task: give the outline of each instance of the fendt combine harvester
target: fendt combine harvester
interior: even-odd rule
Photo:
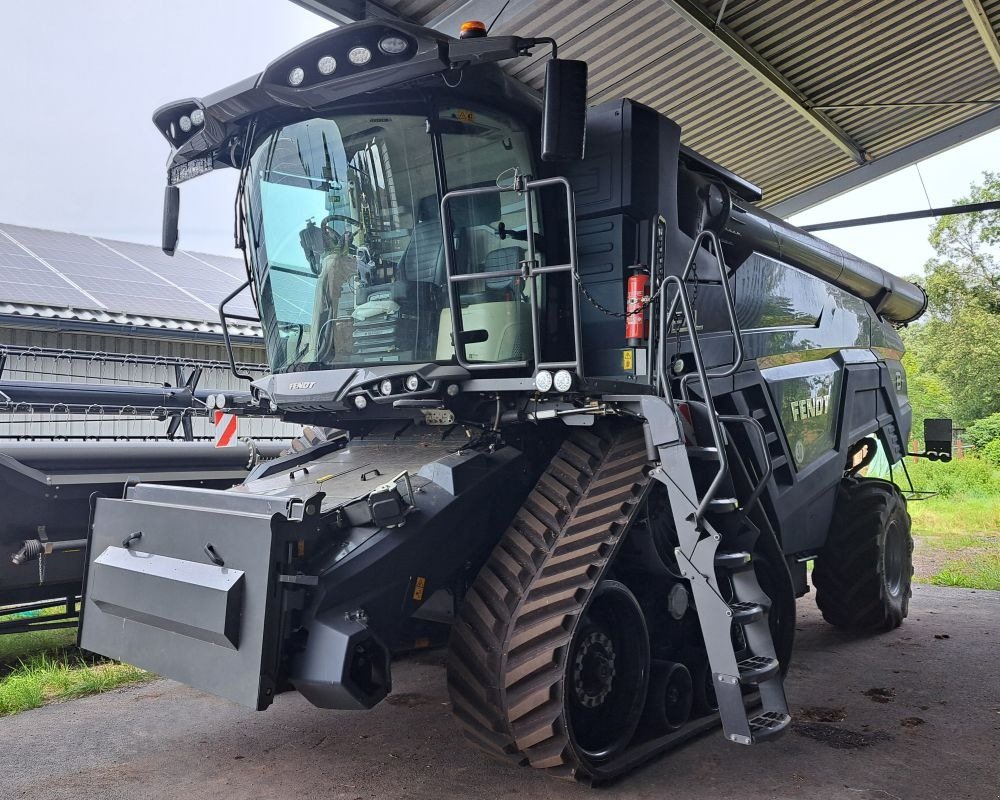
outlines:
[[[604,781],[720,722],[727,740],[746,745],[774,736],[790,724],[782,683],[792,649],[795,598],[808,592],[806,563],[813,559],[817,601],[831,624],[871,631],[891,630],[908,614],[912,546],[905,500],[891,483],[856,476],[880,443],[893,463],[904,457],[911,416],[896,326],[917,318],[927,305],[923,290],[754,208],[760,190],[682,145],[677,124],[628,98],[586,109],[586,63],[557,59],[553,40],[485,35],[485,25],[469,24],[462,39],[402,22],[377,20],[348,25],[310,40],[271,63],[260,75],[211,96],[168,104],[153,117],[173,147],[165,209],[165,250],[175,247],[179,182],[224,166],[238,169],[237,233],[266,337],[272,375],[252,382],[255,401],[314,431],[291,455],[259,465],[243,484],[225,492],[140,483],[121,499],[98,499],[90,545],[81,645],[261,710],[290,688],[321,708],[368,709],[387,696],[393,659],[417,648],[446,645],[453,712],[468,738],[487,751],[567,777]],[[550,48],[544,98],[511,78],[499,64]]]

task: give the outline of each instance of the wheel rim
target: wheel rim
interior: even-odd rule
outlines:
[[[886,588],[891,597],[897,597],[901,594],[904,579],[903,570],[904,556],[903,552],[905,545],[901,529],[894,519],[887,527],[885,539],[885,551],[884,556]]]
[[[682,664],[674,664],[669,673],[665,692],[664,705],[665,718],[670,728],[678,729],[684,725],[690,717],[693,703],[693,693],[692,678],[688,669]]]
[[[642,712],[648,682],[649,656],[648,634],[640,607],[631,593],[623,584],[606,580],[598,587],[574,637],[567,662],[566,702],[571,739],[578,753],[591,763],[610,760],[624,750],[634,734]]]

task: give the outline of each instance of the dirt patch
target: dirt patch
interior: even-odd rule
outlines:
[[[895,697],[895,689],[890,687],[873,687],[862,693],[874,702],[881,703],[890,703]]]
[[[825,744],[835,749],[861,749],[883,741],[888,741],[893,738],[882,731],[868,732],[862,732],[830,724],[801,722],[794,722],[791,727],[797,734]]]
[[[925,537],[914,533],[915,546],[912,557],[914,569],[914,580],[926,583],[948,565],[957,562],[971,562],[984,555],[998,552],[994,533],[971,533],[966,536],[973,541],[980,540],[983,544],[970,544],[969,546],[945,548],[937,545],[935,537]]]
[[[914,728],[926,724],[926,720],[916,716],[904,718],[900,723],[900,726],[906,728]]]
[[[433,699],[418,693],[398,693],[396,694],[391,694],[386,697],[385,702],[391,705],[411,708],[425,705],[429,705],[435,702]]]
[[[817,706],[806,706],[800,708],[795,715],[795,719],[806,721],[830,723],[845,721],[847,715],[845,709],[841,708]]]

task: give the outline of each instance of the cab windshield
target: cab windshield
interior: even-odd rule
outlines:
[[[502,113],[467,107],[442,109],[437,113],[341,113],[299,122],[275,130],[256,148],[249,167],[248,215],[259,304],[272,371],[453,360],[454,355],[440,211],[442,190],[493,185],[515,171],[530,176],[532,169],[528,136],[522,126]],[[524,258],[525,205],[515,193],[477,195],[450,205],[454,269],[458,272],[502,272],[512,269]],[[509,361],[524,358],[532,340],[527,288],[515,277],[459,283],[464,328],[486,331],[466,352],[471,361]],[[437,145],[444,165],[439,176],[434,153]]]

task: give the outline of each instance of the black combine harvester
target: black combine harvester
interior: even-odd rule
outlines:
[[[447,646],[452,711],[468,739],[486,750],[567,778],[604,781],[720,723],[727,740],[747,746],[782,732],[790,722],[782,682],[792,651],[795,598],[808,592],[806,564],[813,560],[818,604],[832,624],[873,632],[896,628],[908,613],[912,545],[905,499],[891,483],[857,477],[880,441],[892,464],[903,458],[912,419],[896,326],[918,318],[927,304],[923,290],[755,208],[759,189],[682,145],[676,123],[627,98],[586,109],[586,63],[557,59],[553,40],[487,35],[482,24],[467,24],[463,39],[394,20],[351,24],[312,39],[272,62],[261,74],[206,98],[173,102],[154,113],[155,124],[173,146],[165,208],[164,250],[176,246],[180,182],[222,166],[239,170],[238,235],[266,338],[271,374],[251,384],[256,403],[323,431],[291,455],[260,465],[242,485],[225,492],[139,484],[121,498],[96,501],[80,644],[260,710],[291,688],[323,708],[368,709],[388,695],[393,658],[422,647]],[[551,47],[544,98],[507,75],[497,64]]]

